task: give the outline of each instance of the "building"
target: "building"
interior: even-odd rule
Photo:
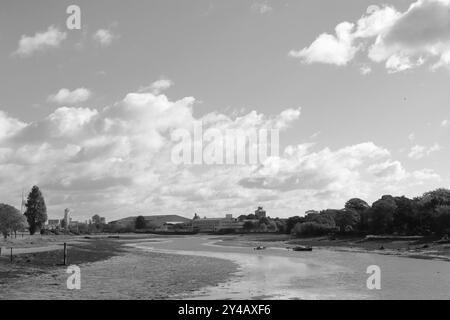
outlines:
[[[220,222],[223,218],[208,218],[204,217],[206,218],[201,218],[193,219],[192,223],[193,229],[199,232],[214,232],[219,226]]]
[[[156,215],[152,216],[144,216],[145,221],[148,228],[152,228],[157,229],[163,227],[164,224],[169,223],[186,223],[191,222],[191,219],[186,218],[178,215]],[[112,221],[107,224],[112,225],[127,227],[131,225],[134,226],[137,216],[128,217],[118,220]]]
[[[60,220],[58,219],[49,219],[47,222],[47,227],[52,230],[56,229],[60,227]]]
[[[227,214],[224,218],[199,218],[197,215],[192,221],[192,225],[193,229],[199,232],[218,232],[226,230],[232,230],[236,232],[242,230],[244,223],[239,221],[235,218],[233,218],[231,214]]]
[[[191,222],[178,222],[174,221],[176,222],[166,222],[160,227],[156,229],[155,230],[155,231],[162,232],[191,232],[193,231]]]
[[[266,216],[266,211],[262,209],[264,208],[262,207],[258,207],[256,211],[255,210],[255,215],[257,219],[265,218]]]

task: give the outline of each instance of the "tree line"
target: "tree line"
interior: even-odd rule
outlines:
[[[286,220],[286,233],[292,233],[298,236],[315,236],[333,233],[348,234],[372,234],[379,235],[386,234],[409,235],[450,235],[450,189],[440,188],[423,194],[422,196],[411,199],[404,196],[396,197],[389,195],[384,195],[370,206],[367,202],[358,198],[354,198],[347,201],[344,208],[339,210],[331,209],[319,211],[310,211],[303,217],[296,216]]]
[[[38,186],[33,186],[27,198],[25,205],[26,209],[24,215],[16,208],[7,204],[0,204],[0,231],[5,239],[10,235],[15,234],[19,231],[28,227],[29,232],[32,236],[36,231],[41,230],[47,220],[47,210],[44,198]]]
[[[411,235],[450,235],[450,189],[440,188],[411,199],[404,196],[396,197],[389,195],[384,195],[371,205],[359,198],[354,198],[347,201],[343,209],[328,209],[320,211],[308,211],[305,216],[296,216],[285,219],[265,217],[257,220],[255,215],[242,215],[238,219],[244,222],[244,230],[248,232],[275,232],[291,234],[301,237],[331,234],[373,234],[377,235],[386,234]],[[0,233],[6,238],[27,227],[31,236],[43,228],[47,218],[47,211],[45,201],[39,187],[33,186],[27,198],[24,214],[11,205],[0,203]],[[78,231],[79,233],[90,232],[94,225],[96,231],[111,232],[109,226],[100,224],[100,217],[94,215],[92,224],[86,226],[86,230],[81,226]],[[147,227],[144,217],[138,217],[131,229],[143,229]]]

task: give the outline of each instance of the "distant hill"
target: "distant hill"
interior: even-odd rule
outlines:
[[[163,225],[164,223],[169,222],[188,222],[192,220],[188,218],[177,215],[155,215],[153,216],[144,216],[145,219],[148,225],[153,225],[159,227]],[[134,223],[137,216],[130,216],[132,217],[128,217],[110,222],[109,224],[112,224],[129,225],[130,223]]]

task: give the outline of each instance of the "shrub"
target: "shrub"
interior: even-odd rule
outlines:
[[[330,225],[320,224],[316,222],[306,222],[302,223],[297,223],[294,228],[293,231],[295,235],[299,237],[310,236],[319,236],[328,234],[335,231],[336,227],[332,227],[328,226]]]

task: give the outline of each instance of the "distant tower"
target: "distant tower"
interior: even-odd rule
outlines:
[[[68,208],[67,207],[64,211],[64,221],[65,229],[68,229],[69,228],[70,220],[70,209]]]

